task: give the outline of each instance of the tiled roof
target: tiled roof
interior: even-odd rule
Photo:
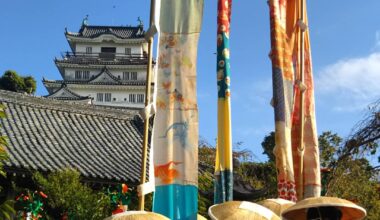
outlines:
[[[85,178],[95,180],[99,182],[108,182],[121,181],[135,184],[139,182],[141,161],[142,128],[143,124],[135,111],[126,109],[117,109],[88,105],[79,104],[26,95],[0,90],[0,102],[5,106],[6,118],[0,120],[0,134],[8,137],[8,144],[7,151],[10,159],[5,165],[5,169],[9,172],[22,172],[37,171],[48,172],[57,170],[67,167],[76,168]]]
[[[66,57],[63,59],[55,59],[55,63],[58,64],[66,64],[64,63],[70,64],[95,65],[147,65],[147,58],[135,58],[115,59],[102,59],[98,58],[82,57]]]
[[[66,35],[71,36],[87,38],[95,38],[101,36],[99,35],[108,34],[113,35],[119,38],[124,39],[142,38],[144,37],[144,33],[143,26],[132,27],[130,26],[96,26],[82,25],[78,33],[68,32],[66,32]]]

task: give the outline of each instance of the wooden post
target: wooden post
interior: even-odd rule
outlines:
[[[297,192],[298,197],[298,201],[303,199],[303,163],[304,157],[303,159],[304,151],[304,120],[305,116],[304,115],[304,94],[305,90],[304,81],[304,41],[305,43],[304,31],[307,31],[302,28],[303,23],[304,24],[305,24],[304,19],[304,10],[305,4],[303,2],[307,0],[299,0],[301,1],[300,6],[301,7],[300,14],[299,24],[300,42],[300,75],[299,82],[300,98],[299,103],[300,101],[300,111],[299,115],[300,119],[299,143],[298,152],[300,155],[299,179],[299,181],[300,185],[301,183],[301,192]]]
[[[143,151],[141,165],[141,169],[140,184],[144,184],[146,181],[146,176],[147,154],[148,146],[149,124],[149,120],[150,116],[149,114],[143,119],[144,121],[143,146],[142,147]],[[146,92],[145,99],[145,107],[146,107],[150,104],[151,94],[151,90],[152,64],[153,42],[153,36],[151,36],[148,41],[148,59],[146,81],[145,94]],[[155,0],[151,0],[150,13],[150,21],[149,26],[150,28],[153,24],[155,5]],[[145,195],[141,195],[139,198],[139,210],[143,211],[144,209],[145,199]]]

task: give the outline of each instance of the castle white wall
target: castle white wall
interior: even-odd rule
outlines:
[[[108,70],[111,74],[117,78],[120,78],[120,80],[123,80],[123,72],[137,72],[137,81],[145,81],[146,79],[146,70],[141,70],[129,69],[126,65],[126,68],[122,70],[116,70],[110,69]],[[65,80],[78,80],[76,79],[75,78],[75,71],[78,70],[85,71],[83,70],[90,71],[90,79],[93,77],[97,76],[102,70],[103,69],[90,69],[83,67],[79,67],[77,68],[65,68]],[[81,79],[84,81],[88,81],[88,79]]]
[[[92,53],[100,53],[101,51],[101,47],[116,47],[116,53],[121,54],[125,54],[125,48],[131,48],[131,54],[143,54],[143,45],[124,44],[108,43],[102,43],[100,44],[96,43],[92,44],[88,43],[77,43],[75,48],[77,53],[86,53],[86,48],[88,47],[92,47]]]
[[[137,100],[137,94],[145,94],[145,90],[143,89],[135,90],[118,90],[102,89],[98,89],[76,88],[70,88],[70,90],[82,96],[89,96],[93,99],[92,103],[96,105],[115,106],[126,107],[126,106],[130,107],[141,108],[145,107],[143,102],[138,103]],[[101,102],[97,101],[97,94],[99,93],[111,93],[111,102],[104,102],[106,101]],[[135,102],[132,102],[129,98],[129,94],[135,94],[136,98]]]

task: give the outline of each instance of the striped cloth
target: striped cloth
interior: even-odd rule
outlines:
[[[203,0],[189,0],[185,1],[171,0],[161,0],[161,3],[155,5],[159,8],[160,17],[159,26],[158,66],[155,87],[157,95],[155,99],[156,111],[153,133],[155,188],[153,203],[153,211],[164,215],[171,219],[196,219],[198,206],[198,114],[196,90],[196,69],[197,47],[203,12]]]
[[[230,28],[231,6],[232,0],[218,0],[218,16],[217,21],[218,25],[217,30],[217,76],[218,98],[218,132],[215,171],[214,194],[214,202],[215,204],[233,200],[233,174],[232,151],[231,129],[230,96],[230,53],[229,46]]]
[[[297,22],[300,16],[300,12],[301,0],[283,1],[285,0],[269,0],[271,25],[271,39],[272,51],[271,49],[273,88],[273,103],[275,111],[275,116],[276,146],[274,150],[276,157],[276,164],[278,172],[278,189],[279,197],[293,201],[304,198],[316,196],[320,196],[320,180],[319,155],[314,108],[314,98],[309,34],[307,30],[305,34],[304,52],[305,56],[304,67],[304,83],[307,89],[304,94],[304,100],[305,124],[301,128],[300,119],[300,89],[299,84],[296,79],[300,79],[300,29]],[[300,153],[299,148],[300,140],[299,135],[300,129],[304,129],[304,152]],[[302,179],[299,175],[300,160],[303,155],[303,168]]]

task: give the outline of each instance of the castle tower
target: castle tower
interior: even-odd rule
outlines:
[[[98,105],[117,107],[144,108],[146,76],[147,60],[147,44],[144,38],[145,33],[142,22],[137,26],[92,26],[87,24],[87,16],[83,21],[79,32],[75,33],[65,30],[65,35],[70,46],[72,52],[65,52],[60,59],[55,58],[55,63],[63,79],[64,80],[51,80],[43,79],[43,83],[50,94],[45,97],[63,100],[69,100],[79,102],[86,102]]]

